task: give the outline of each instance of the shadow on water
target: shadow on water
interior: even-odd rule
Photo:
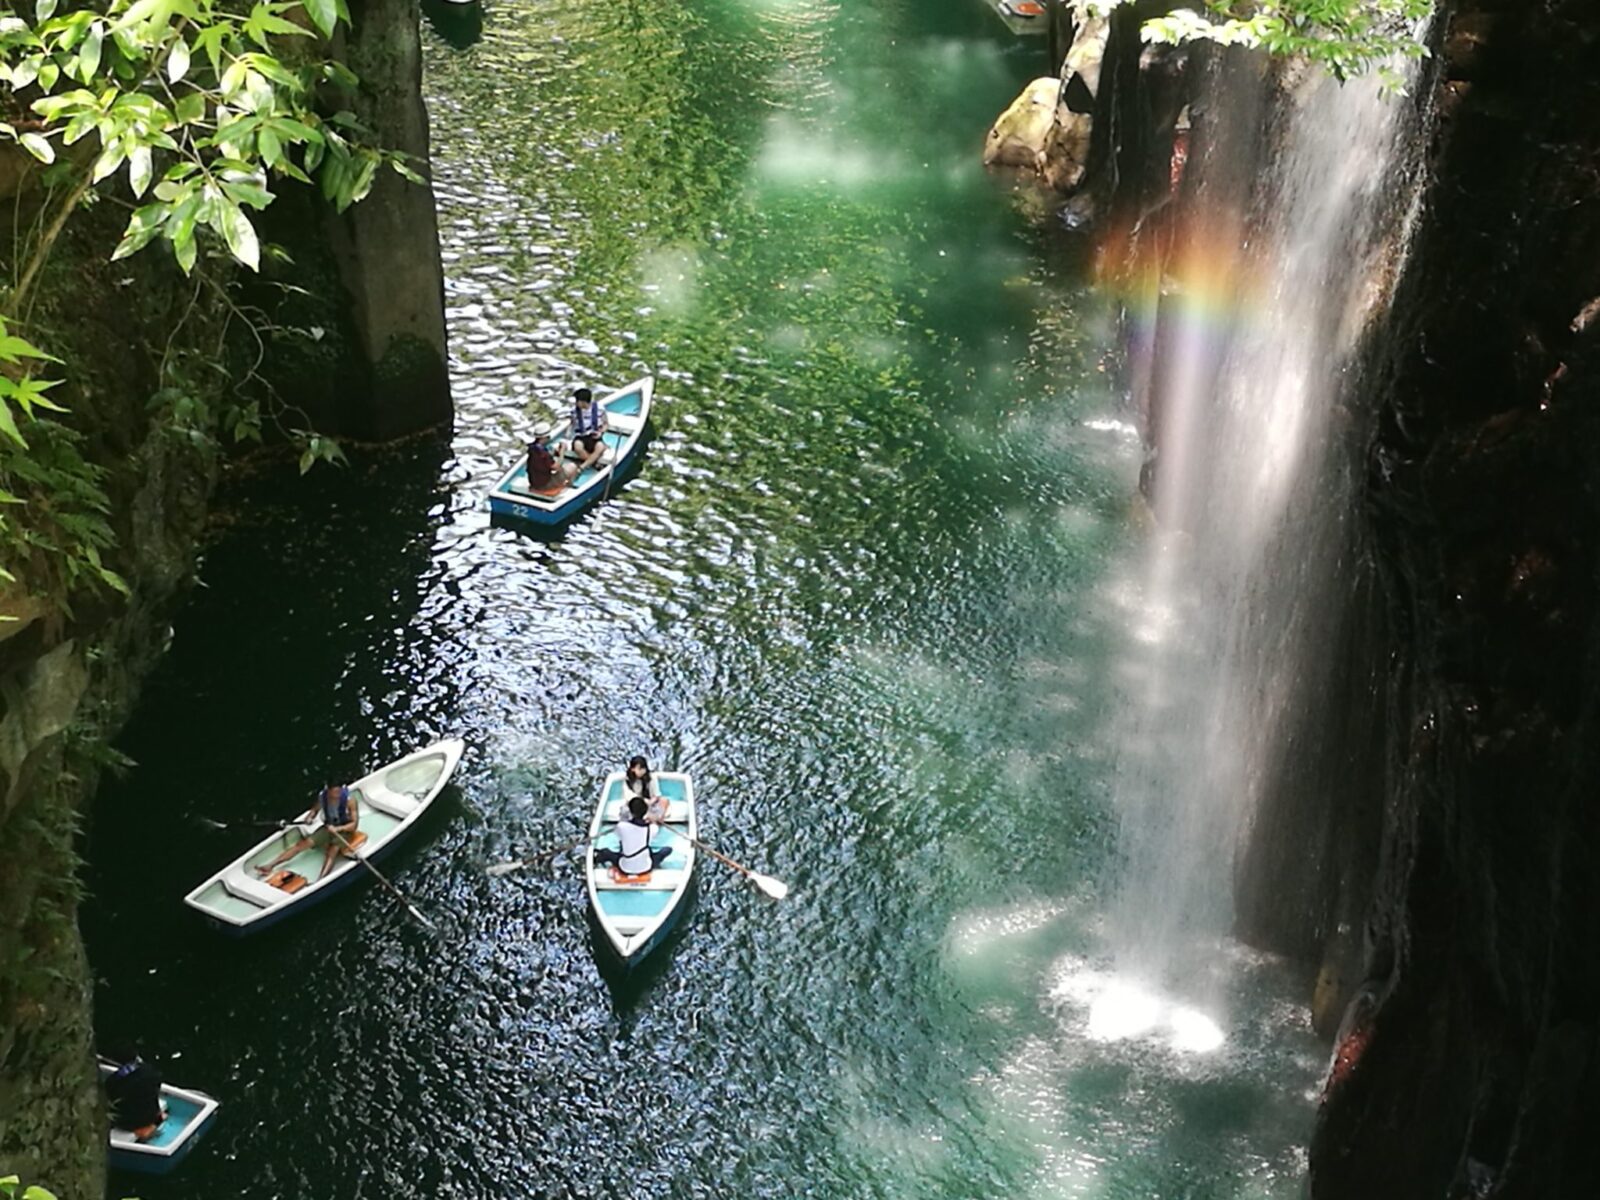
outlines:
[[[673,967],[678,948],[695,922],[700,884],[697,875],[692,881],[672,926],[661,940],[635,965],[630,965],[621,958],[602,930],[592,908],[585,908],[590,946],[595,959],[595,966],[610,995],[615,1013],[626,1029],[632,1025],[631,1020]]]
[[[482,39],[484,16],[482,0],[469,0],[465,4],[448,0],[421,0],[421,7],[424,17],[444,42],[456,49],[467,49]]]

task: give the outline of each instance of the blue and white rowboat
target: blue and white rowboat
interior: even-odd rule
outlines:
[[[656,847],[671,846],[672,854],[642,881],[629,881],[629,876],[618,879],[609,867],[595,863],[595,851],[600,848],[619,849],[616,825],[624,809],[624,773],[618,772],[607,777],[589,830],[591,839],[585,861],[588,896],[595,919],[624,964],[632,967],[663,940],[681,914],[694,871],[696,850],[690,839],[699,837],[692,782],[686,773],[657,772],[654,777],[661,794],[669,803],[665,822],[654,830],[651,842]]]
[[[267,863],[304,836],[314,833],[323,824],[320,811],[313,820],[288,824],[282,831],[272,834],[191,891],[183,901],[225,932],[242,935],[266,927],[371,874],[349,856],[336,857],[327,876],[319,878],[325,850],[317,843],[280,865],[305,881],[292,892],[269,884],[253,868]],[[359,832],[367,836],[355,850],[363,859],[376,860],[388,852],[417,823],[448,782],[464,750],[464,742],[449,738],[404,756],[349,785],[352,797],[358,804]]]
[[[162,1084],[161,1097],[168,1117],[148,1141],[140,1142],[132,1131],[112,1127],[109,1137],[108,1163],[112,1168],[149,1174],[163,1174],[173,1169],[194,1148],[220,1105],[217,1100],[203,1092]],[[100,1059],[99,1070],[101,1083],[116,1070],[116,1064]]]
[[[571,486],[561,485],[547,493],[529,490],[525,453],[497,483],[489,494],[489,507],[494,515],[546,526],[562,525],[611,490],[614,479],[632,466],[640,451],[653,395],[653,377],[645,377],[598,400],[608,419],[608,428],[604,438],[606,448],[597,467],[584,470]],[[571,416],[556,424],[550,439],[551,444],[570,439]]]

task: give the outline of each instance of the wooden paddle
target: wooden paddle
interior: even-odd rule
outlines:
[[[436,929],[435,925],[430,921],[372,864],[359,854],[345,837],[330,826],[324,825],[323,828],[343,847],[349,856],[359,862],[378,879],[381,884],[399,900],[415,920],[430,930]]]
[[[683,838],[702,851],[728,866],[745,875],[763,892],[774,899],[780,900],[786,897],[789,891],[788,885],[782,881],[753,870],[735,861],[698,839],[676,830],[668,828],[668,832]]]
[[[486,872],[493,877],[499,877],[527,867],[535,865],[586,845],[592,840],[588,834],[575,841],[524,859],[499,862],[488,867]]]

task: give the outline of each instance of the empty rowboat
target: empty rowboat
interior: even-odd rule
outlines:
[[[623,773],[608,776],[589,829],[591,839],[585,860],[587,888],[593,915],[608,941],[626,966],[634,965],[661,942],[681,914],[693,874],[696,850],[690,839],[698,838],[698,831],[692,782],[686,773],[656,772],[655,781],[668,806],[665,822],[653,831],[651,846],[671,848],[671,853],[661,866],[641,876],[628,876],[595,861],[597,849],[619,849],[616,826],[624,808]]]
[[[171,1170],[194,1148],[220,1104],[217,1100],[203,1092],[162,1084],[161,1095],[167,1118],[146,1141],[140,1142],[133,1131],[112,1127],[109,1137],[109,1164],[112,1168],[149,1174],[160,1174]],[[102,1083],[117,1069],[115,1063],[101,1058],[99,1068]]]
[[[228,933],[243,934],[264,928],[370,873],[349,856],[336,857],[328,874],[319,878],[325,853],[320,839],[264,878],[255,869],[271,862],[279,853],[323,826],[320,811],[315,819],[297,821],[272,834],[191,891],[183,901]],[[359,827],[354,852],[372,861],[389,851],[414,826],[443,789],[457,765],[464,748],[464,742],[450,738],[404,756],[349,785],[352,799],[357,803]]]
[[[584,470],[570,485],[562,483],[546,491],[531,491],[527,475],[526,455],[521,456],[489,493],[489,507],[495,516],[546,526],[561,525],[613,490],[616,477],[628,470],[638,458],[653,396],[653,377],[644,377],[596,401],[606,415],[605,451],[596,467]],[[551,436],[551,445],[571,439],[571,416],[556,424]]]

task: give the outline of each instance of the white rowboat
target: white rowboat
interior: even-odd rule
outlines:
[[[227,932],[242,934],[264,928],[370,873],[351,857],[337,856],[327,876],[319,878],[325,853],[321,839],[280,866],[303,880],[293,891],[267,883],[256,870],[303,837],[316,832],[323,824],[320,813],[313,820],[294,822],[266,838],[192,890],[183,900]],[[358,804],[359,831],[366,838],[355,850],[363,859],[374,860],[392,848],[418,821],[446,785],[461,757],[465,743],[449,738],[402,757],[350,785],[352,799]]]
[[[618,772],[607,777],[589,830],[591,839],[585,859],[587,888],[592,911],[606,938],[626,965],[633,965],[660,943],[681,913],[693,874],[697,850],[690,840],[699,837],[692,780],[684,773],[656,772],[654,777],[661,794],[669,802],[665,822],[653,831],[651,846],[672,848],[668,858],[641,881],[621,876],[594,860],[599,848],[618,849],[616,823],[624,811],[624,773]]]

